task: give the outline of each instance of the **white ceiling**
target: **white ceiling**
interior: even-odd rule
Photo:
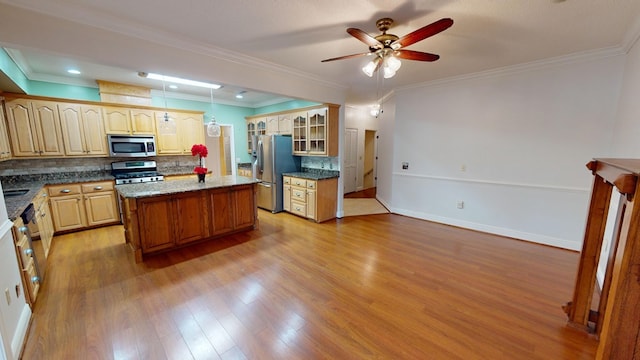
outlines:
[[[333,90],[349,104],[356,106],[374,102],[379,94],[401,87],[516,65],[587,54],[599,51],[623,52],[639,35],[640,0],[456,0],[406,1],[376,0],[134,0],[0,0],[0,46],[5,46],[29,79],[96,86],[95,79],[142,85],[161,90],[162,84],[136,76],[139,71],[156,72],[223,84],[223,89],[213,93],[216,102],[233,103],[236,91],[248,91],[241,105],[254,107],[297,97],[320,101],[326,101],[311,90],[299,93],[299,81],[307,81],[310,88]],[[405,61],[395,77],[384,81],[381,89],[376,86],[376,79],[366,77],[360,70],[368,57],[321,63],[323,59],[367,51],[367,46],[346,33],[347,27],[356,27],[376,36],[375,20],[390,16],[397,24],[387,32],[401,36],[444,17],[452,18],[455,25],[441,33],[412,45],[408,49],[439,54],[442,58],[435,62]],[[208,99],[209,92],[181,87],[178,93]],[[65,70],[72,66],[84,71],[80,77],[68,75]]]

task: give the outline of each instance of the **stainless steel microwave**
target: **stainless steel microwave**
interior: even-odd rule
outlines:
[[[108,135],[109,156],[114,157],[145,157],[156,156],[156,145],[155,136],[151,135],[133,136],[135,135]]]

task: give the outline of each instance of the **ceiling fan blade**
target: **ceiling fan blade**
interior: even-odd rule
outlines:
[[[326,62],[338,60],[347,59],[358,57],[365,56],[373,54],[372,52],[369,52],[365,53],[355,54],[343,56],[322,60],[320,61],[322,62]]]
[[[376,39],[367,33],[359,29],[355,28],[348,28],[347,31],[349,34],[366,44],[370,47],[373,48],[379,49],[383,48],[383,44],[381,43]]]
[[[453,20],[449,18],[443,18],[431,24],[427,25],[408,34],[395,41],[390,45],[392,49],[396,50],[410,45],[443,31],[453,25]]]
[[[428,53],[410,50],[406,50],[402,49],[403,50],[396,50],[393,55],[399,58],[410,60],[425,61],[437,61],[440,57],[439,55]]]

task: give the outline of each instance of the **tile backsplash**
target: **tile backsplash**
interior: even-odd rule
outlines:
[[[301,167],[305,168],[314,169],[336,170],[340,170],[340,163],[338,157],[307,157],[303,156],[301,159]]]
[[[0,162],[0,176],[30,175],[58,173],[111,171],[111,163],[115,161],[122,161],[133,160],[129,158],[95,157],[91,158],[77,157],[79,158],[55,158],[25,159],[16,159]],[[191,173],[198,162],[196,157],[184,155],[186,156],[155,157],[151,159],[157,162],[158,171],[162,174],[176,174]]]

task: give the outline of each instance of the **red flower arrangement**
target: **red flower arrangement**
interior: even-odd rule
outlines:
[[[202,144],[194,144],[191,149],[192,156],[199,156],[199,166],[194,167],[194,172],[198,174],[206,174],[208,169],[204,166],[203,162],[203,158],[207,156],[208,154],[208,150],[206,146]]]

